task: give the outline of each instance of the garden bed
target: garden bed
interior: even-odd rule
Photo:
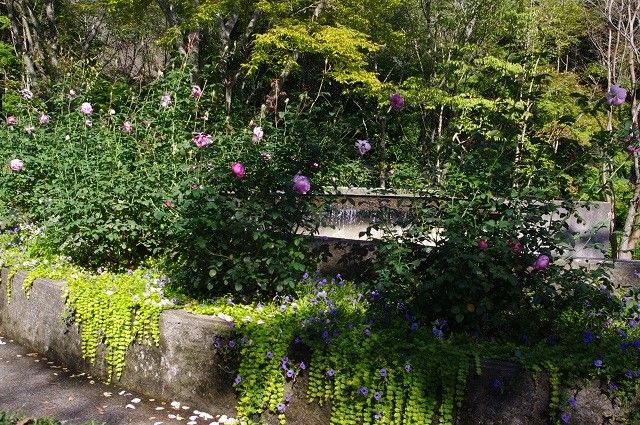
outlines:
[[[153,397],[186,402],[212,412],[233,412],[238,400],[233,384],[238,364],[237,356],[220,355],[214,348],[216,338],[230,334],[230,325],[222,318],[192,314],[184,310],[164,310],[160,317],[160,341],[158,346],[144,342],[131,344],[126,355],[126,366],[119,380],[120,385]],[[0,332],[28,347],[66,364],[73,369],[86,372],[106,380],[108,375],[103,350],[99,350],[96,363],[92,364],[82,358],[80,333],[76,325],[65,320],[64,283],[45,279],[36,279],[28,297],[21,288],[27,273],[19,272],[12,279],[12,296],[9,302],[6,290],[8,271],[3,268],[0,289]],[[533,373],[511,363],[484,360],[477,375],[475,365],[471,365],[464,400],[458,412],[458,424],[549,424],[550,383],[546,372]],[[576,404],[573,423],[587,424],[622,423],[621,409],[597,385],[591,384],[574,393]],[[293,396],[286,413],[288,423],[298,425],[329,424],[330,408],[305,401],[306,375],[301,375],[289,383]],[[276,415],[264,415],[265,423],[277,423]]]

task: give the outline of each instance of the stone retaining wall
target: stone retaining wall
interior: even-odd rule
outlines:
[[[213,345],[215,337],[228,334],[229,328],[226,322],[217,318],[192,314],[182,310],[168,310],[161,314],[159,347],[136,343],[129,348],[124,372],[118,384],[151,397],[190,404],[194,407],[211,412],[235,412],[236,396],[232,383],[235,376],[238,359],[223,358],[216,353]],[[107,376],[103,350],[99,350],[97,364],[92,364],[82,359],[79,330],[77,326],[64,320],[63,282],[40,279],[35,281],[28,300],[22,289],[22,282],[27,274],[20,272],[13,278],[11,302],[6,299],[7,270],[3,270],[0,285],[0,334],[13,339],[25,346],[60,362],[77,371],[82,371],[103,379]],[[548,410],[549,392],[548,380],[543,373],[537,376],[515,365],[503,362],[484,361],[481,375],[470,373],[465,399],[457,422],[462,425],[493,424],[515,425],[541,425],[550,423]],[[571,423],[593,425],[624,423],[621,411],[596,384],[575,392],[578,405]],[[295,396],[287,410],[288,423],[292,425],[325,425],[329,423],[330,407],[308,403],[304,397],[306,381],[304,376],[294,382],[290,391]],[[263,418],[266,424],[277,424],[277,417],[265,413]]]

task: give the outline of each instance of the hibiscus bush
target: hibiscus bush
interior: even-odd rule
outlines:
[[[198,289],[200,295],[230,290],[221,282],[237,290],[274,290],[291,282],[314,263],[306,251],[306,236],[314,230],[316,204],[309,200],[316,187],[313,174],[318,167],[310,158],[321,158],[317,149],[311,153],[295,136],[303,130],[296,126],[296,111],[280,110],[275,121],[264,111],[252,120],[234,122],[220,114],[222,101],[213,89],[193,84],[185,68],[178,68],[139,90],[113,85],[109,98],[93,79],[68,81],[57,89],[58,96],[44,102],[25,89],[20,92],[20,100],[0,127],[0,157],[5,165],[0,172],[0,221],[5,228],[30,223],[39,229],[41,253],[63,253],[84,266],[130,269],[150,259],[169,259],[166,264],[186,289]]]
[[[468,181],[457,190],[450,186],[448,193],[434,193],[432,198],[413,201],[407,221],[400,224],[403,233],[398,233],[397,228],[385,228],[386,236],[379,244],[378,250],[381,260],[375,266],[376,286],[387,296],[411,305],[421,320],[447,319],[450,328],[479,334],[519,339],[523,337],[544,339],[555,333],[556,326],[564,315],[569,314],[595,321],[619,307],[609,295],[613,288],[606,274],[606,264],[590,269],[573,265],[574,236],[568,229],[568,223],[579,205],[571,201],[543,201],[547,197],[540,190],[526,188],[505,193],[487,191]]]

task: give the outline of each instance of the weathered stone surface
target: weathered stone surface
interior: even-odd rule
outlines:
[[[612,262],[596,259],[584,259],[575,259],[573,263],[573,267],[584,267],[588,269],[594,269],[603,265],[608,266],[607,274],[614,286],[618,286],[624,288],[638,287],[640,284],[640,260],[616,260]]]
[[[543,374],[536,376],[516,365],[503,362],[491,361],[485,361],[482,365],[482,373],[478,376],[473,369],[469,375],[463,407],[458,415],[459,425],[539,425],[549,423],[549,386],[547,377]]]
[[[621,424],[627,423],[621,406],[616,403],[610,391],[597,383],[590,383],[583,387],[573,392],[576,402],[576,407],[566,409],[571,416],[571,423],[584,425]]]
[[[195,315],[182,310],[170,310],[162,313],[160,321],[160,346],[144,343],[135,343],[128,350],[125,369],[118,384],[152,397],[191,403],[213,411],[223,411],[235,414],[236,396],[232,385],[235,367],[234,362],[224,361],[214,352],[213,341],[217,335],[227,335],[230,329],[225,321],[212,317]],[[29,300],[21,288],[26,273],[20,272],[13,278],[11,302],[6,298],[6,270],[3,270],[0,288],[0,329],[4,334],[30,349],[41,353],[78,371],[85,371],[104,380],[108,376],[104,357],[105,347],[98,350],[97,360],[94,364],[82,359],[80,336],[78,327],[72,323],[66,323],[63,317],[66,308],[63,297],[63,283],[42,279],[35,280]]]

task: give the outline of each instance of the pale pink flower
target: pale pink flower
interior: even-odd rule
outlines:
[[[133,130],[133,126],[132,125],[129,121],[125,121],[122,125],[122,130],[128,133],[129,133]]]
[[[20,93],[24,100],[29,100],[33,99],[34,95],[33,94],[29,89],[25,88],[20,90]]]
[[[86,127],[92,127],[93,124],[91,120],[88,119],[84,121],[86,122],[84,123]]]
[[[262,139],[264,135],[264,132],[262,128],[263,127],[257,126],[253,128],[252,142],[255,144],[259,143]]]
[[[39,122],[41,125],[45,125],[49,124],[50,120],[50,116],[46,114],[42,114],[39,118]]]
[[[168,93],[164,93],[162,97],[161,96],[161,101],[160,103],[162,107],[166,108],[170,106],[172,102],[171,95]]]
[[[211,136],[205,133],[196,133],[193,137],[193,141],[196,146],[200,148],[204,147],[212,143]]]
[[[69,98],[72,100],[76,98],[77,96],[75,90],[71,89],[70,91],[69,89]]]
[[[368,140],[358,140],[354,143],[356,148],[360,154],[360,155],[364,155],[371,150],[371,145]]]
[[[25,128],[25,132],[30,135],[31,135],[33,131],[36,128],[32,125],[27,125]]]
[[[91,115],[93,111],[92,105],[90,103],[86,102],[85,102],[81,104],[80,109],[81,112],[86,115]]]
[[[8,116],[6,119],[6,124],[12,126],[17,124],[17,118],[14,116]]]
[[[191,88],[191,93],[194,98],[199,99],[202,95],[202,89],[197,85],[193,85]]]
[[[167,208],[172,208],[174,205],[173,201],[170,199],[166,199],[168,200],[164,200],[163,205]]]
[[[231,165],[231,169],[234,175],[239,178],[243,178],[245,175],[245,168],[243,164],[239,162],[236,162]]]
[[[24,161],[21,160],[16,158],[16,159],[11,160],[9,165],[12,171],[21,171],[22,167],[23,169]]]
[[[109,115],[113,116],[114,114],[115,116],[116,112],[115,110],[111,108],[111,109],[108,110]]]

